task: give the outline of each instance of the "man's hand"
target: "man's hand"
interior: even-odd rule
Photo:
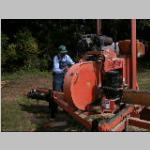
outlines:
[[[69,68],[68,66],[65,66],[63,70],[65,72],[67,72]]]

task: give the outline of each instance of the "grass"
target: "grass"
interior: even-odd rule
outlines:
[[[140,89],[146,89],[150,90],[150,62],[148,57],[147,59],[144,57],[138,60],[138,81]]]
[[[37,77],[35,76],[48,77],[49,76],[49,72],[47,71],[39,71],[38,69],[26,70],[20,69],[20,70],[13,73],[3,73],[1,79],[2,80],[9,80],[10,81],[19,79],[23,79],[25,77],[33,77],[31,76]]]
[[[3,101],[1,105],[1,111],[2,109],[1,116],[1,123],[2,131],[30,131],[35,128],[35,125],[31,123],[29,119],[27,117],[26,113],[22,111],[18,104],[18,102],[14,101]]]
[[[146,69],[141,71],[138,73],[138,81],[140,89],[146,89],[150,90],[150,69]]]
[[[3,99],[3,97],[2,96],[1,105],[1,130],[4,131],[84,131],[82,126],[70,117],[66,115],[68,119],[64,118],[64,120],[66,119],[69,126],[61,129],[52,129],[48,130],[43,127],[44,124],[49,121],[48,116],[49,115],[48,110],[48,103],[43,101],[39,101],[33,100],[26,98],[27,97],[22,95],[13,100]],[[2,76],[2,80],[8,80],[16,83],[17,84],[21,83],[26,84],[26,80],[25,79],[31,78],[32,77],[33,79],[37,77],[45,79],[51,82],[52,78],[51,73],[46,71],[47,72],[42,72],[38,70],[35,70],[37,69],[29,71],[21,70],[12,74],[3,74]],[[139,70],[138,76],[140,89],[149,89],[150,91],[150,69],[143,69]],[[25,80],[25,82],[22,82],[22,80]],[[2,95],[3,93],[3,88],[2,90]],[[46,86],[48,87],[48,83]],[[42,84],[38,85],[41,86]],[[37,82],[39,81],[34,81]]]
[[[19,92],[25,90],[23,89],[28,87],[28,91],[31,89],[30,84],[33,85],[30,82],[36,83],[36,85],[40,84],[39,86],[45,87],[49,88],[49,83],[52,77],[50,72],[47,71],[43,72],[35,69],[33,70],[28,70],[30,71],[24,70],[20,70],[14,73],[10,74],[2,74],[2,80],[8,80],[9,82],[8,86],[3,88],[2,88],[1,109],[1,130],[4,131],[32,131],[37,129],[41,127],[43,119],[47,118],[48,112],[48,103],[41,101],[37,102],[36,100],[31,100],[26,97],[26,95],[17,95],[14,99],[14,95],[15,95]],[[42,84],[38,82],[38,79],[41,79],[46,81]],[[7,95],[8,96],[3,96],[3,95]],[[24,93],[27,94],[27,93],[28,92]],[[14,88],[13,90],[11,89]]]
[[[15,101],[2,101],[1,108],[2,112],[1,115],[1,119],[2,125],[1,123],[2,131],[38,131],[42,130],[43,126],[43,125],[48,119],[48,106],[46,102],[42,101],[38,101],[29,99],[25,97],[20,97]]]

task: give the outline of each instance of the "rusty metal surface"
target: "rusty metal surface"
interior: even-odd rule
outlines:
[[[118,128],[119,125],[122,121],[123,123],[125,119],[126,121],[125,120],[126,124],[128,122],[127,119],[132,111],[133,111],[133,107],[134,106],[131,105],[127,106],[113,117],[112,118],[107,120],[108,119],[102,120],[104,121],[99,122],[99,127],[98,125],[99,131],[112,131],[110,130],[116,131],[120,131]]]
[[[96,119],[97,121],[97,125],[95,126],[95,130],[98,131],[123,131],[126,127],[128,121],[127,119],[129,115],[133,110],[133,106],[127,106],[118,113],[117,114],[107,113],[93,113],[85,111],[77,110],[70,106],[67,101],[65,101],[64,97],[64,93],[60,92],[53,91],[53,97],[55,102],[60,106],[69,114],[86,128],[90,130],[93,128],[93,123]]]
[[[103,32],[101,31],[102,29],[102,20],[101,19],[97,19],[96,26],[96,31],[97,35],[99,35]]]
[[[150,130],[150,121],[143,120],[138,118],[130,117],[129,121],[129,125],[131,125],[142,128]]]
[[[124,90],[123,93],[123,102],[131,104],[137,104],[149,107],[150,105],[150,91],[144,90],[139,90],[141,91],[137,90]]]
[[[134,105],[134,111],[131,113],[131,117],[140,118],[142,110],[143,110],[145,106],[138,105]]]

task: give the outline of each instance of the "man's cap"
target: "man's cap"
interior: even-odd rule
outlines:
[[[69,51],[67,50],[65,45],[60,45],[58,48],[59,52],[62,53],[67,53]]]

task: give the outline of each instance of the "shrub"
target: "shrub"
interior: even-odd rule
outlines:
[[[1,60],[2,66],[7,62],[8,58],[7,57],[7,53],[8,43],[9,39],[7,35],[2,33],[1,36]]]
[[[38,47],[38,43],[37,43],[35,38],[34,38],[31,33],[28,29],[24,29],[22,30],[21,30],[17,33],[15,37],[17,48],[19,58],[23,60],[25,67],[30,68],[36,67],[37,60],[38,58],[37,59],[39,52],[40,54],[40,51]]]
[[[40,52],[38,48],[38,45],[35,38],[34,38],[31,33],[28,29],[25,29],[21,30],[17,33],[15,37],[18,49],[23,52],[24,52],[24,55],[37,54]]]

